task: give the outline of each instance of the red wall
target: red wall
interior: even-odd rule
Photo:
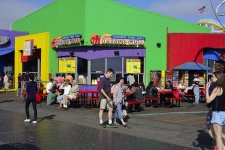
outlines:
[[[193,33],[195,34],[187,33],[169,33],[168,35],[168,39],[167,68],[168,70],[172,70],[175,67],[182,64],[187,62],[191,62],[195,61],[195,58],[197,58],[196,61],[200,63],[203,63],[203,53],[201,52],[198,57],[198,52],[199,52],[204,48],[221,48],[225,49],[225,34],[201,34]]]

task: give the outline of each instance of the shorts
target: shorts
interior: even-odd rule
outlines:
[[[106,109],[106,105],[109,110],[109,108],[113,109],[113,101],[108,102],[107,100],[103,98],[102,100],[101,98],[100,105],[100,109]]]
[[[211,123],[216,124],[222,125],[221,126],[225,124],[225,111],[213,111],[212,116],[212,118]]]

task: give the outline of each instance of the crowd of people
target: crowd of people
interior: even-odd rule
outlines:
[[[124,85],[124,77],[118,77],[115,84],[111,85],[110,79],[114,73],[113,69],[108,69],[104,76],[100,79],[100,83],[98,88],[99,92],[100,107],[99,112],[99,122],[100,126],[104,127],[108,126],[113,128],[117,127],[116,125],[120,124],[125,127],[127,127],[127,122],[123,119],[127,116],[126,107],[126,102],[133,101],[144,101],[143,92],[143,86],[138,84],[130,77],[132,82],[127,86]],[[207,127],[209,131],[209,135],[211,136],[215,143],[217,150],[223,150],[224,148],[223,140],[225,140],[225,136],[223,133],[222,128],[225,123],[225,86],[224,65],[219,63],[215,63],[212,69],[212,77],[206,85],[206,102],[208,103],[209,111],[207,115]],[[49,105],[55,101],[59,103],[59,108],[68,108],[69,100],[76,98],[79,91],[79,87],[77,83],[69,73],[64,79],[57,74],[54,80],[52,78],[46,86],[46,90],[48,94],[47,99],[47,105]],[[34,80],[35,76],[32,73],[28,75],[29,79],[29,82],[27,82],[26,87],[27,96],[25,108],[26,116],[25,122],[30,122],[29,109],[30,102],[32,103],[34,111],[34,118],[33,123],[37,123],[37,110],[35,96],[37,92],[37,84]],[[195,104],[199,104],[199,80],[194,78],[192,87],[187,87],[181,82],[176,89],[180,89],[180,93],[185,92],[184,88],[188,89],[192,88],[194,92],[195,98]],[[150,81],[149,85],[145,88],[145,97],[158,97],[158,93],[161,89],[158,87],[160,82]],[[103,122],[103,112],[108,108],[108,123]],[[166,84],[165,89],[173,90],[173,86],[171,81],[167,81]],[[115,109],[115,115],[113,121],[113,109]]]
[[[76,99],[78,94],[79,90],[78,84],[76,80],[73,80],[73,77],[69,74],[64,78],[58,74],[56,74],[56,76],[54,80],[52,79],[49,80],[51,81],[47,83],[46,88],[46,93],[48,94],[47,99],[47,105],[49,105],[53,103],[54,102],[59,103],[59,107],[61,110],[61,108],[65,110],[67,109],[69,104],[70,104],[70,100],[75,99]]]

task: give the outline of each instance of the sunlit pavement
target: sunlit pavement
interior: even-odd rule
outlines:
[[[0,93],[0,149],[41,149],[45,150],[60,149],[64,150],[76,149],[81,150],[98,149],[96,150],[107,149],[111,150],[116,149],[147,150],[154,149],[152,150],[174,149],[178,150],[193,149],[202,149],[202,148],[211,146],[211,141],[205,129],[205,121],[207,109],[204,103],[193,107],[189,107],[190,104],[182,103],[181,108],[145,108],[145,111],[128,114],[131,118],[128,120],[129,128],[119,127],[114,129],[110,128],[100,128],[98,125],[98,109],[94,108],[72,108],[66,111],[61,111],[57,109],[58,105],[52,105],[47,107],[45,103],[38,105],[38,124],[34,125],[31,123],[24,123],[24,106],[23,99],[15,96],[15,93]],[[103,115],[107,118],[107,112]],[[31,109],[31,115],[33,112]]]

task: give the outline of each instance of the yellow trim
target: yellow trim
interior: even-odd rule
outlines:
[[[15,61],[15,89],[17,89],[18,85],[18,74],[21,73],[22,73],[22,66],[20,50],[23,50],[25,40],[34,40],[34,46],[36,46],[41,49],[41,68],[40,66],[41,73],[40,77],[42,81],[48,81],[49,79],[49,40],[49,32],[45,32],[43,33],[35,34],[23,36],[16,37],[15,40]]]
[[[224,33],[225,31],[225,29],[222,27],[216,24],[208,22],[199,22],[196,24],[200,24],[198,25],[203,24],[208,24],[213,26],[223,31]]]

